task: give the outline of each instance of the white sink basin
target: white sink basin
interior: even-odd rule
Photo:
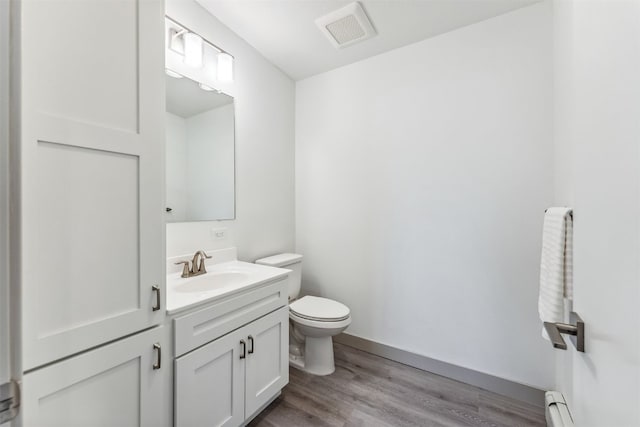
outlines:
[[[172,315],[194,307],[202,305],[257,286],[287,276],[289,270],[243,262],[236,259],[206,265],[207,273],[202,275],[189,278],[182,278],[178,267],[172,263],[187,257],[178,257],[169,260],[170,266],[174,267],[174,271],[167,274],[167,314]],[[214,260],[223,258],[222,250],[211,252]]]
[[[204,275],[195,277],[191,279],[184,280],[184,282],[178,282],[175,287],[176,292],[184,293],[205,292],[212,290],[216,288],[231,286],[246,282],[250,276],[248,273],[240,271],[226,271],[224,272],[211,272]]]

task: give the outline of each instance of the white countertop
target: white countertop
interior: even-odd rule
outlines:
[[[207,274],[188,278],[181,278],[181,272],[168,272],[166,286],[167,296],[167,303],[166,307],[168,315],[173,315],[198,306],[203,306],[214,301],[257,287],[265,283],[286,277],[291,270],[254,264],[235,260],[217,263],[207,263]],[[219,284],[209,287],[201,285],[206,281],[220,279]],[[192,291],[185,292],[185,288]]]

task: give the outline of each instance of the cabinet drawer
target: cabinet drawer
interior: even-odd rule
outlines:
[[[237,294],[213,303],[202,309],[174,319],[174,340],[175,356],[178,356],[209,342],[287,304],[288,296],[288,278],[263,285],[255,289]]]

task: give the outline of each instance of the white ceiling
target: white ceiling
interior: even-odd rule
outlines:
[[[360,0],[378,35],[373,38],[340,50],[333,47],[316,26],[314,20],[353,1],[336,0],[195,0],[292,78],[298,80],[379,54],[387,51],[502,14],[521,7],[535,3],[540,0]]]

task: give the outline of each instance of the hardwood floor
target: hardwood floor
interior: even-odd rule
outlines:
[[[330,426],[538,426],[545,426],[544,409],[395,362],[340,344],[334,344],[336,371],[330,376],[320,377],[307,374],[294,368],[290,368],[290,382],[283,391],[282,395],[248,425],[255,427]]]

